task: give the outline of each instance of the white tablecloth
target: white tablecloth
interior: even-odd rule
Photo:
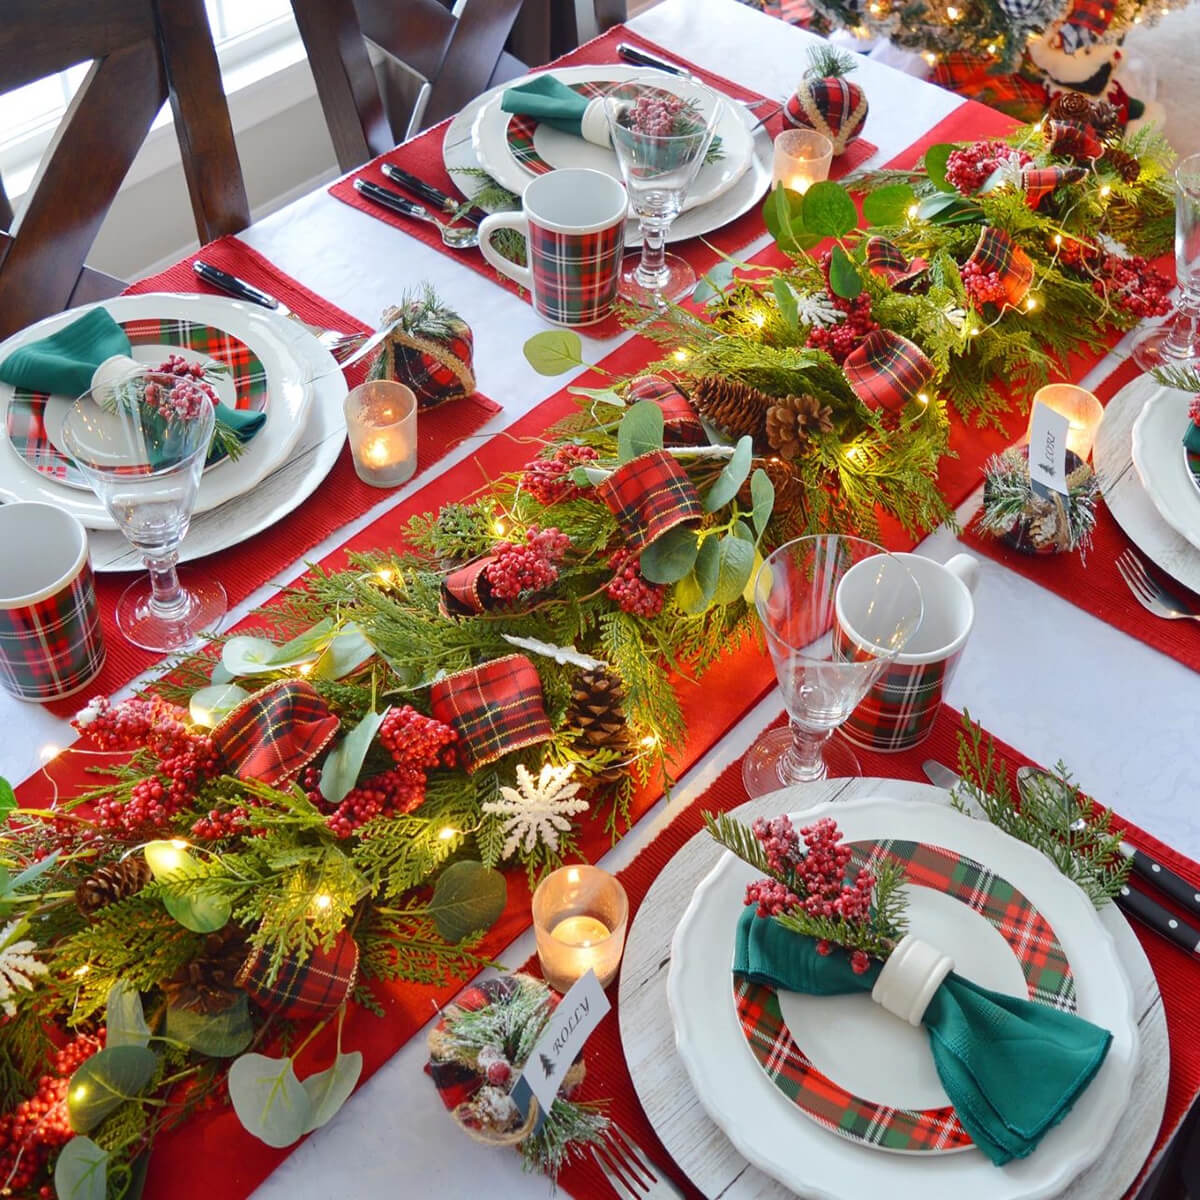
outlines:
[[[977,625],[947,699],[1037,761],[1066,760],[1082,788],[1193,858],[1200,855],[1200,812],[1191,799],[1189,753],[1200,708],[1200,675],[986,559],[977,591]],[[403,233],[332,198],[322,189],[248,229],[244,239],[309,288],[372,324],[407,289],[425,279],[468,320],[476,335],[476,372],[481,389],[504,407],[487,429],[500,430],[569,381],[535,375],[521,355],[521,343],[544,326],[524,301]],[[416,1036],[351,1099],[337,1118],[298,1147],[255,1194],[257,1200],[363,1200],[404,1196],[549,1196],[547,1181],[522,1174],[517,1155],[487,1151],[454,1130],[422,1071],[425,1038]],[[809,34],[729,0],[669,0],[632,21],[633,28],[676,53],[768,95],[784,98],[804,71]],[[872,166],[892,158],[960,103],[958,97],[873,61],[861,61],[856,77],[871,101],[866,133],[878,147]],[[667,813],[662,802],[603,862],[613,871],[626,864],[668,818],[700,793],[782,708],[773,694],[682,780]],[[73,740],[68,726],[36,706],[21,704],[0,693],[0,773],[16,783],[38,768],[40,756]],[[317,559],[405,497],[404,488],[308,554]],[[960,549],[953,535],[940,530],[918,550],[943,561]],[[509,965],[522,962],[534,949],[528,934],[503,956]],[[595,362],[617,343],[585,343],[585,357]],[[236,609],[231,621],[273,594],[265,587]],[[464,446],[417,482],[422,485],[469,450]],[[1115,358],[1095,371],[1097,380],[1114,365]],[[303,572],[300,561],[279,582]]]

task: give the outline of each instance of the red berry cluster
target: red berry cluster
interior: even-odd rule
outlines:
[[[800,903],[799,898],[782,883],[773,879],[765,878],[746,885],[745,905],[756,904],[758,917],[776,916],[789,911]]]
[[[1189,402],[1189,417],[1193,425],[1200,427],[1200,395],[1198,395]]]
[[[652,584],[640,573],[640,556],[627,549],[619,549],[610,557],[608,565],[615,572],[614,577],[605,589],[608,596],[614,600],[623,611],[638,616],[649,618],[657,616],[662,610],[667,591],[665,586]]]
[[[218,840],[240,836],[249,832],[254,833],[248,828],[249,811],[240,805],[228,810],[213,809],[193,823],[191,830],[194,837],[209,840]]]
[[[397,767],[362,782],[352,789],[328,815],[326,822],[332,832],[339,838],[349,837],[359,827],[378,816],[389,816],[411,812],[422,804],[425,798],[426,776],[421,770],[409,767]],[[316,797],[310,792],[310,799],[327,811],[330,806],[317,791]]]
[[[869,333],[879,328],[879,324],[872,319],[870,298],[865,291],[851,301],[837,295],[829,283],[831,254],[827,252],[820,259],[827,286],[827,291],[835,307],[845,314],[844,318],[836,324],[826,327],[816,326],[811,329],[806,343],[808,347],[825,351],[840,365]]]
[[[534,526],[527,531],[525,544],[518,545],[505,541],[496,546],[493,559],[484,570],[484,576],[490,586],[492,594],[497,600],[514,600],[524,591],[540,591],[552,585],[558,578],[557,563],[570,547],[569,538],[554,527],[541,530]]]
[[[377,734],[378,740],[399,766],[423,769],[454,765],[456,760],[454,745],[458,735],[453,728],[433,718],[425,716],[409,705],[390,710],[384,717]]]
[[[557,450],[551,458],[537,459],[527,464],[522,479],[522,487],[544,506],[574,498],[580,494],[580,490],[571,479],[571,472],[579,465],[596,459],[599,453],[591,446],[564,445]]]
[[[72,719],[72,724],[80,733],[88,736],[99,749],[108,751],[129,750],[147,747],[159,758],[170,758],[186,749],[191,738],[186,711],[157,697],[131,699],[114,706],[106,697],[96,697]]]
[[[144,395],[144,401],[168,420],[192,420],[199,416],[207,406],[216,405],[218,397],[215,390],[205,379],[205,369],[201,364],[189,362],[181,356],[172,354],[155,369],[155,374],[165,377],[147,382]]]
[[[53,1188],[45,1187],[35,1192],[34,1185],[44,1169],[51,1150],[64,1144],[74,1136],[69,1124],[66,1100],[70,1076],[86,1060],[103,1047],[102,1030],[101,1036],[79,1035],[53,1055],[48,1072],[37,1081],[36,1093],[0,1118],[0,1180],[4,1185],[4,1195],[54,1195]]]
[[[1093,280],[1093,291],[1137,318],[1141,318],[1165,315],[1171,308],[1169,297],[1172,283],[1142,256],[1123,257],[1109,252],[1105,257],[1098,277]]]
[[[976,261],[968,261],[961,267],[960,272],[965,289],[977,307],[982,308],[987,302],[1002,307],[1008,303],[1007,293],[997,271],[985,271]]]
[[[981,141],[952,151],[947,160],[945,176],[947,180],[963,194],[974,194],[998,168],[1014,160],[1020,168],[1033,162],[1032,156],[1022,150],[1018,150],[1000,141]]]
[[[1069,237],[1058,235],[1058,240],[1048,239],[1047,248],[1051,254],[1056,254],[1064,265],[1076,268],[1084,268],[1095,262],[1101,256],[1098,247],[1092,243]]]

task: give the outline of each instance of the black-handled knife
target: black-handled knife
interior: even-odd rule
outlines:
[[[232,274],[198,259],[193,262],[193,271],[199,278],[231,296],[274,310],[279,309],[279,300]]]
[[[411,217],[422,217],[428,215],[426,209],[402,196],[398,193],[367,180],[356,179],[353,186],[360,194],[377,204]]]
[[[456,216],[478,226],[481,210],[474,206],[460,213],[460,205],[450,196],[431,184],[393,164],[385,162],[381,166],[381,171],[388,179],[402,187],[411,193],[432,204],[440,211],[448,215]]]
[[[627,43],[620,43],[617,48],[617,55],[624,61],[632,64],[656,69],[675,75],[686,75],[690,73],[683,66],[667,61]]]

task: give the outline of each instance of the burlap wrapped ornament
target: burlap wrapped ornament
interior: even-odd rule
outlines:
[[[432,288],[427,283],[418,298],[405,297],[400,306],[386,309],[381,319],[384,327],[398,320],[399,324],[384,342],[368,373],[368,379],[389,379],[408,386],[415,394],[419,409],[425,410],[473,394],[476,386],[473,370],[473,334],[466,322],[438,299]]]
[[[833,145],[833,154],[838,157],[861,131],[868,112],[868,102],[861,88],[844,77],[857,67],[853,56],[844,54],[829,46],[821,46],[810,49],[810,65],[796,91],[784,107],[785,119],[794,127],[812,128],[828,137]]]

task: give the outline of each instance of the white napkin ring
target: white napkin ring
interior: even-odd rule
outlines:
[[[103,361],[96,367],[92,377],[91,385],[93,389],[104,387],[115,387],[134,374],[145,369],[146,365],[126,355],[113,355]]]
[[[934,994],[954,966],[953,960],[928,943],[908,933],[900,941],[884,964],[871,993],[872,999],[888,1011],[914,1026],[918,1026]]]
[[[599,96],[590,101],[581,118],[581,136],[588,142],[608,148],[611,144],[610,130],[605,109],[605,97]]]

